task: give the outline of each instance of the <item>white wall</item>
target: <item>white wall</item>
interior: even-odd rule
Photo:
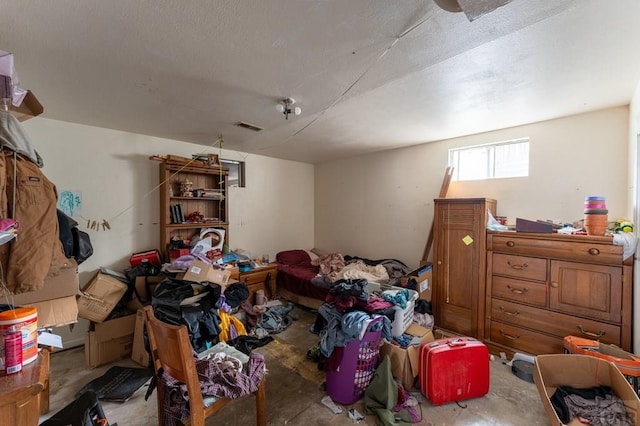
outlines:
[[[638,172],[640,167],[640,150],[638,146],[638,139],[640,136],[640,82],[635,91],[630,104],[629,143],[630,156],[629,160],[630,164],[630,168],[631,190],[629,208],[633,215],[636,235],[638,235],[638,227],[640,223],[640,210],[638,206],[638,201],[640,198],[640,177]],[[640,293],[638,286],[640,262],[636,252],[634,263],[634,284],[633,323],[633,352],[640,355],[640,319],[637,313],[640,309]]]
[[[79,267],[81,285],[85,284],[100,266],[122,271],[127,266],[130,253],[159,247],[159,194],[155,189],[158,184],[159,163],[149,160],[149,156],[157,154],[172,154],[186,156],[207,151],[220,154],[219,147],[211,148],[194,144],[51,120],[37,117],[23,123],[33,145],[45,161],[43,172],[61,190],[81,191],[83,205],[80,217],[76,217],[82,229],[89,232],[94,249],[94,255]],[[229,189],[230,245],[232,249],[241,248],[257,255],[269,254],[273,260],[278,251],[294,247],[312,247],[314,238],[313,165],[224,150],[221,157],[246,161],[246,187]],[[82,344],[88,323],[81,319],[72,334],[64,327],[55,331],[63,336],[66,348]],[[87,219],[101,222],[105,218],[111,225],[111,230],[86,230]]]
[[[207,152],[220,153],[218,145],[214,148],[194,144],[39,118],[34,118],[23,123],[33,145],[43,158],[45,175],[56,184],[58,190],[81,191],[83,204],[81,215],[78,219],[83,229],[88,220],[108,220],[112,230],[89,231],[94,249],[94,255],[80,266],[82,284],[99,267],[104,266],[120,270],[128,266],[128,257],[134,252],[159,247],[159,194],[155,189],[158,184],[158,162],[149,160],[149,156],[157,154],[172,154],[190,157],[194,153]],[[314,213],[313,196],[313,165],[224,150],[221,157],[246,161],[246,188],[230,188],[230,249],[242,248],[258,255],[265,253],[274,257],[277,251],[287,248],[312,246]]]
[[[530,176],[526,178],[501,179],[470,182],[453,182],[449,189],[449,197],[488,197],[497,199],[497,213],[508,217],[511,224],[518,217],[529,219],[556,219],[569,223],[582,218],[584,197],[590,195],[606,196],[610,219],[628,217],[628,141],[629,111],[627,107],[619,107],[486,133],[378,153],[316,165],[315,179],[316,207],[316,247],[371,258],[397,258],[411,267],[417,266],[423,252],[433,215],[433,200],[439,193],[447,163],[448,149],[524,137],[530,137]]]

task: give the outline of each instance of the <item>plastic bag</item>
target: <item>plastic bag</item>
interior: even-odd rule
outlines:
[[[220,285],[206,282],[208,293],[196,303],[183,305],[183,300],[197,296],[192,282],[170,278],[163,281],[156,286],[152,299],[154,314],[158,319],[169,324],[187,326],[192,346],[196,352],[202,352],[219,341],[218,336],[220,332],[220,319],[217,312],[221,289]]]
[[[487,208],[487,223],[486,227],[488,230],[497,231],[507,231],[508,227],[505,225],[500,224],[494,217],[491,212]]]

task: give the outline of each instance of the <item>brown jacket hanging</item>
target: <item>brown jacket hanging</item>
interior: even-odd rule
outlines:
[[[21,293],[42,289],[47,275],[55,275],[67,262],[59,237],[56,208],[57,202],[57,191],[55,185],[47,178],[36,164],[11,150],[3,148],[0,157],[0,217],[14,218],[18,223],[18,237],[10,243],[0,246],[0,264],[2,268],[2,277],[11,293]]]

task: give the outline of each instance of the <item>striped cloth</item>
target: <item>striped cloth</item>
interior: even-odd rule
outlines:
[[[199,360],[194,352],[194,356],[202,393],[205,398],[205,405],[208,396],[219,397],[234,399],[250,395],[256,391],[266,372],[264,356],[256,352],[252,352],[247,363],[247,373],[230,369],[222,370],[215,358]],[[186,385],[176,380],[166,373],[162,372],[159,380],[152,381],[146,395],[145,400],[149,397],[156,385],[165,387],[165,399],[163,403],[163,411],[165,419],[163,426],[175,426],[183,424],[189,416],[188,393]]]

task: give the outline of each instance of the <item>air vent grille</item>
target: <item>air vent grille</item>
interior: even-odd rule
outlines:
[[[264,130],[264,128],[251,124],[244,122],[241,121],[236,123],[236,126],[244,128],[252,131],[257,132]]]

